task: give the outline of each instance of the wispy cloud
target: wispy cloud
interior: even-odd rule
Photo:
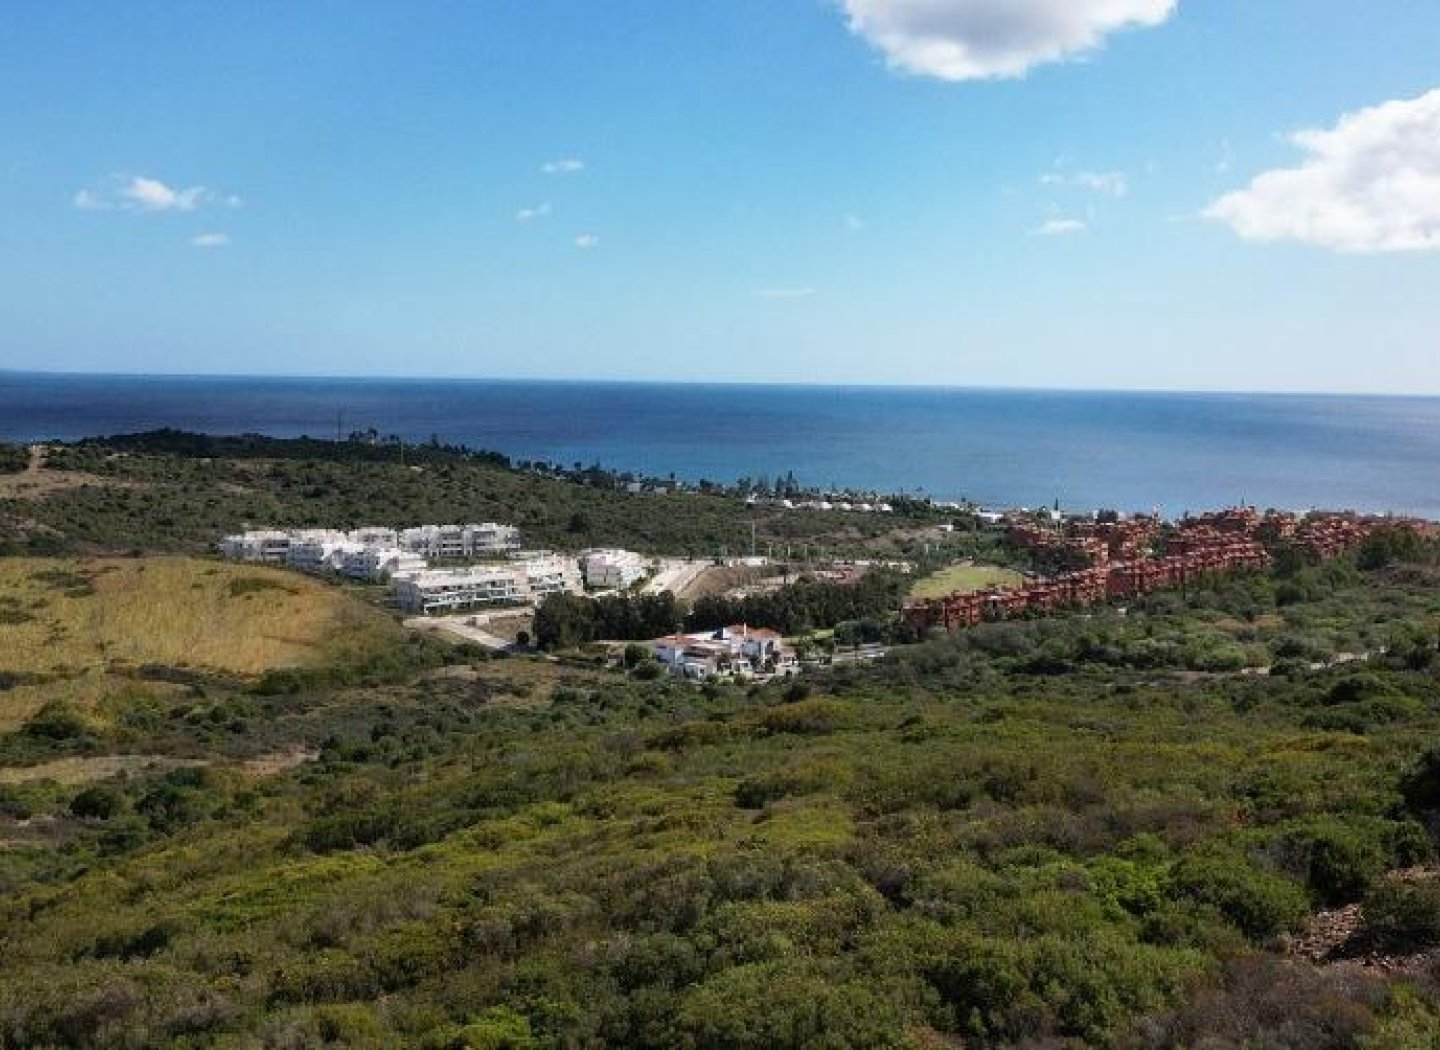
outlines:
[[[216,232],[200,234],[192,237],[190,242],[193,247],[204,249],[224,248],[230,244],[230,238],[227,234]]]
[[[1054,237],[1079,235],[1088,232],[1089,228],[1088,224],[1082,220],[1061,218],[1049,220],[1031,231],[1031,236]]]
[[[840,0],[851,30],[879,49],[892,69],[952,81],[1021,77],[1038,65],[1088,54],[1101,47],[1107,36],[1123,29],[1160,26],[1173,14],[1178,0]]]
[[[72,202],[76,208],[93,211],[116,210],[148,212],[191,212],[206,204],[222,204],[231,208],[242,206],[241,198],[233,194],[220,194],[201,186],[179,188],[173,187],[158,179],[137,175],[133,176],[116,174],[97,186],[83,188],[73,195]]]
[[[858,233],[865,229],[866,225],[863,219],[858,215],[851,213],[844,216],[844,224],[848,232],[853,234]]]
[[[574,238],[574,244],[576,248],[583,250],[591,250],[599,246],[600,242],[600,236],[593,234],[582,234]]]
[[[1226,139],[1221,142],[1220,159],[1216,162],[1215,171],[1222,174],[1229,172],[1233,166],[1234,158],[1234,152],[1230,140]]]
[[[769,300],[795,300],[809,298],[815,294],[815,288],[804,286],[794,287],[775,287],[760,289],[756,294],[758,298]]]
[[[544,163],[541,167],[541,171],[546,174],[576,174],[586,169],[586,162],[577,158],[562,158]]]
[[[525,207],[516,212],[515,220],[520,223],[530,223],[548,217],[552,214],[552,205],[546,202],[530,207]]]
[[[1343,116],[1333,128],[1298,132],[1289,139],[1309,156],[1298,166],[1262,172],[1245,188],[1226,195],[1206,209],[1204,217],[1226,224],[1242,239],[1261,242],[1289,241],[1334,251],[1356,253],[1440,251],[1440,92],[1439,88],[1415,99],[1392,101]]]
[[[1121,171],[1099,172],[1087,172],[1070,174],[1055,172],[1045,174],[1040,177],[1040,184],[1055,187],[1070,187],[1082,189],[1117,198],[1124,198],[1129,193],[1129,181],[1127,175]]]

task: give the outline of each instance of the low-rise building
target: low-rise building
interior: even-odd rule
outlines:
[[[586,585],[593,589],[626,589],[645,577],[649,571],[649,562],[641,555],[631,551],[612,549],[597,549],[584,552],[580,558]]]
[[[399,607],[411,613],[442,614],[489,606],[537,604],[549,595],[559,593],[579,593],[583,590],[578,565],[574,559],[552,554],[541,554],[499,563],[490,563],[450,569],[432,569],[395,575],[392,596]]]
[[[413,553],[437,560],[456,560],[502,556],[520,549],[520,531],[512,526],[486,523],[462,525],[427,525],[404,529],[398,536],[398,546]]]
[[[284,562],[289,566],[303,571],[314,572],[338,571],[347,553],[364,549],[350,541],[344,532],[310,530],[302,533],[292,533],[290,545]]]
[[[365,547],[345,554],[340,571],[353,578],[381,581],[416,575],[427,570],[428,564],[425,558],[397,548],[375,548]]]
[[[770,629],[735,625],[713,631],[674,635],[654,640],[651,645],[656,656],[673,675],[696,680],[731,677],[784,676],[799,674],[800,666],[795,651],[784,644],[782,635]]]
[[[450,569],[432,569],[396,579],[393,585],[393,595],[397,605],[405,611],[429,615],[457,612],[484,606],[517,605],[524,600],[523,578],[508,565],[489,565]]]
[[[218,545],[222,556],[236,560],[280,564],[285,562],[292,540],[291,533],[274,530],[256,530],[224,537]]]
[[[351,531],[347,534],[350,541],[364,547],[378,549],[393,549],[399,547],[399,532],[395,529],[382,526],[364,526]]]

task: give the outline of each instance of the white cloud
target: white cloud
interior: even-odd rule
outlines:
[[[1021,77],[1037,65],[1085,54],[1101,46],[1106,36],[1123,28],[1159,26],[1173,14],[1178,0],[841,0],[851,30],[881,50],[891,68],[950,81]]]
[[[1031,231],[1031,235],[1049,237],[1078,235],[1088,232],[1089,227],[1086,222],[1076,219],[1051,219]]]
[[[1271,170],[1256,177],[1247,188],[1223,196],[1203,212],[1206,218],[1227,224],[1243,239],[1262,242],[1291,241],[1336,251],[1359,253],[1440,250],[1440,92],[1440,88],[1412,100],[1393,101],[1343,116],[1333,129],[1300,131],[1289,138],[1309,156],[1299,167]]]
[[[1129,184],[1127,176],[1122,172],[1081,172],[1074,174],[1050,173],[1041,176],[1040,181],[1043,185],[1080,188],[1121,199],[1128,194]]]
[[[574,243],[576,247],[582,250],[589,250],[598,247],[600,240],[599,235],[589,234],[582,234],[574,238]]]
[[[546,202],[532,207],[521,208],[515,215],[516,222],[529,223],[552,215],[552,207],[550,203]]]
[[[241,199],[234,195],[218,195],[201,186],[174,188],[159,180],[144,176],[114,175],[99,186],[79,190],[72,199],[73,206],[83,210],[122,210],[148,212],[194,211],[203,204],[221,202],[230,207],[240,207]]]
[[[771,300],[796,300],[812,297],[816,291],[810,287],[776,287],[763,289],[756,293],[759,298]]]
[[[204,233],[193,237],[190,242],[193,247],[205,249],[222,248],[230,245],[230,237],[223,233]]]
[[[546,174],[571,174],[578,173],[584,170],[586,166],[585,161],[575,158],[565,158],[547,162],[542,165],[541,171]]]

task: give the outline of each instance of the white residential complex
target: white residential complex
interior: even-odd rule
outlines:
[[[256,531],[225,537],[218,546],[225,558],[282,565],[313,573],[336,573],[360,579],[391,582],[395,603],[406,611],[426,614],[451,612],[487,606],[538,604],[549,594],[584,592],[580,567],[575,558],[544,551],[520,552],[520,532],[511,526],[487,525],[428,526],[399,530],[368,526],[348,532],[326,530]],[[605,551],[607,579],[631,582],[644,572],[643,558],[630,552]],[[440,561],[470,561],[475,564],[440,568],[431,566],[430,558]]]
[[[328,530],[252,531],[225,537],[218,546],[222,555],[231,559],[286,565],[306,572],[334,572],[357,578],[381,581],[427,569],[429,556],[440,560],[477,558],[504,554],[519,547],[519,532],[514,527],[486,524],[455,526],[426,526],[401,532],[384,526],[366,526],[347,532]]]
[[[584,552],[580,557],[586,585],[593,589],[625,589],[647,576],[650,568],[648,560],[638,553],[614,549],[597,549]]]
[[[556,593],[581,593],[582,587],[578,565],[572,558],[548,554],[516,559],[507,563],[492,563],[452,569],[435,569],[397,578],[394,585],[394,598],[401,608],[412,613],[441,614],[499,605],[537,604],[546,596]]]

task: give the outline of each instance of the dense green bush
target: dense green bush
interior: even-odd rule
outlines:
[[[1440,945],[1440,882],[1387,879],[1378,884],[1364,900],[1362,911],[1363,922],[1362,931],[1375,941],[1392,950],[1412,951]]]

